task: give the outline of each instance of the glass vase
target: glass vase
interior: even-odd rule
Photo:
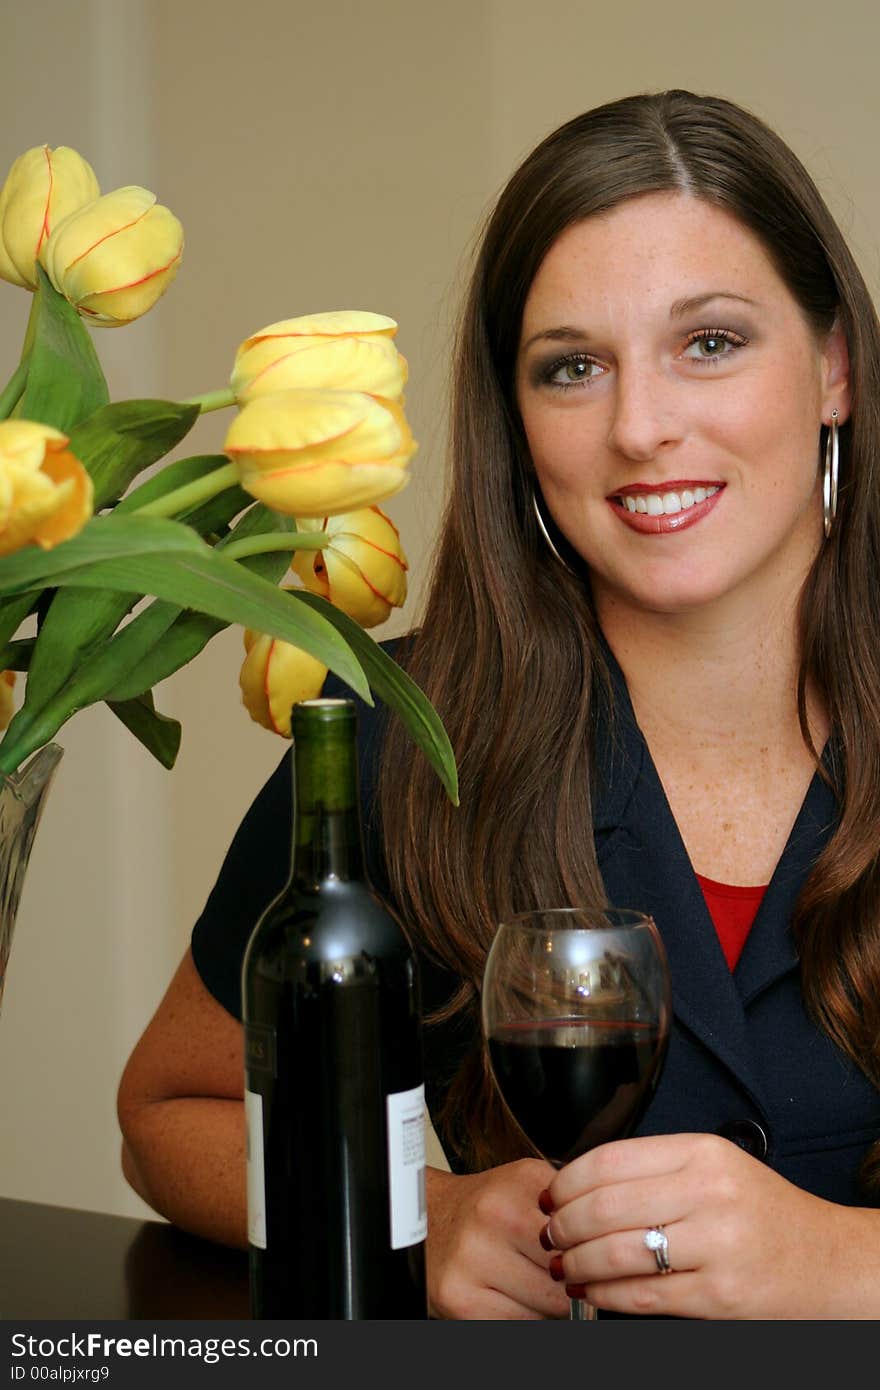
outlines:
[[[52,780],[64,750],[58,744],[48,744],[41,749],[25,764],[13,774],[0,775],[0,1008],[2,1003],[8,961],[23,884],[35,834]]]

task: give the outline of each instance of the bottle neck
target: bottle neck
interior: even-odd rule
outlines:
[[[364,858],[358,794],[357,754],[353,726],[319,725],[297,731],[293,752],[294,806],[293,878],[300,887],[315,887],[328,879],[349,880],[363,877]]]

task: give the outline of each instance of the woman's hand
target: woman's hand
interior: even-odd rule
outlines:
[[[601,1146],[558,1171],[549,1185],[554,1208],[545,1233],[561,1253],[550,1266],[563,1278],[572,1296],[582,1296],[599,1308],[638,1315],[667,1315],[692,1318],[847,1318],[880,1316],[880,1212],[834,1205],[801,1190],[727,1140],[707,1134],[683,1134],[632,1139]],[[665,1226],[672,1273],[659,1275],[653,1252],[643,1245],[647,1229]]]
[[[539,1234],[546,1220],[539,1209],[538,1198],[553,1176],[553,1169],[543,1161],[527,1159],[474,1175],[457,1176],[437,1169],[427,1169],[428,1228],[427,1267],[430,1308],[435,1317],[457,1319],[541,1319],[568,1316],[568,1300],[561,1285],[553,1282],[548,1272],[549,1255],[540,1247]]]

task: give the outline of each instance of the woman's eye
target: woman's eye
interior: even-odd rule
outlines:
[[[689,336],[683,355],[691,360],[715,360],[725,356],[729,356],[740,347],[745,346],[747,340],[727,330],[702,330]]]
[[[603,372],[598,362],[582,354],[573,354],[549,365],[544,375],[544,380],[551,385],[565,388],[590,383]]]

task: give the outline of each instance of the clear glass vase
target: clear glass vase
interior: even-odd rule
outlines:
[[[0,774],[0,1008],[2,1003],[6,972],[23,884],[35,834],[52,780],[64,750],[58,744],[48,744],[37,752],[22,768],[10,775]]]

